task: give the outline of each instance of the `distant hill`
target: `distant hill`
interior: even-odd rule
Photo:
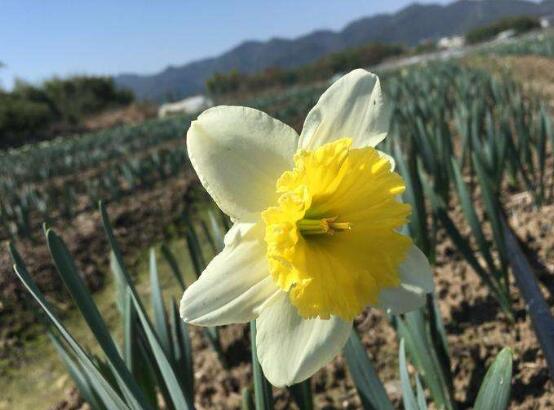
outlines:
[[[371,41],[377,41],[387,43],[398,43],[413,46],[424,40],[464,33],[471,29],[491,22],[507,16],[524,15],[545,15],[554,13],[554,0],[544,0],[539,3],[523,0],[459,0],[446,5],[429,5],[413,4],[393,14],[383,14],[362,18],[349,24],[341,31],[316,31],[294,39],[275,38],[265,42],[255,41],[247,41],[219,56],[205,59],[179,66],[171,66],[154,75],[123,74],[113,77],[117,85],[132,89],[138,98],[158,101],[179,98],[197,93],[203,92],[206,79],[216,72],[226,72],[235,69],[241,72],[250,73],[272,66],[291,68],[315,61],[322,56],[345,48],[358,46]]]

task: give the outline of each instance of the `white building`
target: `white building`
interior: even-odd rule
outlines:
[[[499,33],[497,35],[495,38],[496,41],[501,41],[506,40],[515,36],[516,33],[514,29],[508,29],[510,30],[506,30]]]
[[[540,22],[541,28],[548,28],[554,25],[554,15],[547,15],[549,16],[545,16],[541,17]]]
[[[437,41],[437,47],[441,49],[445,49],[460,48],[464,46],[465,41],[463,36],[454,36],[450,37],[443,37]]]
[[[214,105],[212,100],[204,95],[197,95],[172,103],[166,103],[161,105],[158,110],[158,117],[163,118],[173,114],[191,114],[199,112],[204,110]]]

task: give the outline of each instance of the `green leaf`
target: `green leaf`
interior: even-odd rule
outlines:
[[[375,370],[357,333],[353,330],[345,346],[343,351],[347,364],[350,373],[362,402],[363,408],[367,410],[385,410],[394,408],[387,395],[384,387]]]
[[[504,348],[497,356],[494,362],[486,373],[484,380],[481,386],[474,406],[474,410],[504,410],[508,408],[511,387],[512,367],[512,351],[508,348]]]
[[[406,190],[404,195],[407,202],[411,204],[414,208],[414,212],[410,214],[410,231],[418,247],[427,255],[431,255],[432,251],[427,226],[427,217],[424,197],[419,174],[416,163],[412,158],[408,166],[398,144],[395,144],[395,159],[399,170],[406,183]]]
[[[126,293],[123,326],[123,353],[126,365],[150,402],[157,403],[156,376],[152,368],[147,352],[148,351],[144,345],[144,336],[138,320],[132,299],[128,290]]]
[[[192,345],[189,334],[188,325],[180,317],[177,304],[173,299],[172,303],[171,326],[172,330],[175,361],[175,367],[179,374],[180,378],[183,382],[187,391],[188,397],[194,397],[194,383],[193,356]]]
[[[492,227],[494,240],[501,260],[502,267],[502,271],[504,274],[504,286],[508,288],[507,265],[507,252],[505,245],[503,233],[501,228],[500,217],[503,211],[498,199],[497,194],[493,189],[489,177],[486,173],[481,162],[475,152],[472,156],[473,161],[478,178],[485,207],[486,213],[490,222]]]
[[[479,262],[472,249],[468,240],[463,237],[452,220],[446,212],[446,206],[426,183],[425,190],[431,200],[433,211],[450,237],[457,249],[462,255],[481,279],[492,291],[496,297],[505,313],[512,318],[511,305],[508,297],[499,285],[494,276],[489,275]]]
[[[150,281],[151,295],[151,300],[153,312],[153,325],[163,347],[169,356],[172,357],[172,346],[168,327],[166,314],[159,278],[155,251],[151,247],[149,254]]]
[[[433,345],[442,367],[444,374],[450,374],[451,364],[446,331],[444,325],[437,300],[436,293],[427,294],[427,311],[429,315],[428,321],[430,334]],[[453,390],[452,379],[450,376],[448,379],[450,390]]]
[[[119,264],[116,259],[114,253],[110,250],[110,268],[112,272],[116,289],[116,296],[115,294],[116,302],[116,306],[123,316],[125,307],[127,290],[127,285],[126,280]]]
[[[126,268],[120,248],[113,233],[113,229],[111,224],[105,207],[101,200],[99,203],[99,208],[102,222],[113,256],[113,268],[117,273],[122,286],[128,288],[139,301],[140,301],[138,294],[130,275]]]
[[[57,270],[77,306],[95,337],[121,381],[120,386],[134,408],[140,408],[141,405],[148,402],[146,398],[127,368],[111,336],[106,324],[101,316],[95,303],[80,276],[76,268],[73,260],[65,244],[57,234],[50,228],[47,232],[47,241],[50,252]]]
[[[49,330],[48,335],[52,343],[78,390],[83,399],[94,409],[102,409],[106,407],[100,404],[100,402],[96,394],[93,386],[86,375],[86,371],[76,362],[66,350],[62,343],[56,335]]]
[[[180,269],[176,259],[173,253],[170,249],[166,244],[162,244],[161,249],[162,254],[168,264],[173,275],[179,284],[183,292],[185,291],[186,287],[184,280],[184,277]]]
[[[273,400],[272,387],[263,374],[262,369],[257,357],[256,340],[256,322],[252,321],[250,324],[252,359],[255,405],[256,410],[273,410]]]
[[[407,363],[405,349],[405,344],[404,339],[400,339],[399,360],[399,367],[401,383],[403,402],[405,410],[420,410],[418,403],[412,388],[408,371],[407,367]]]
[[[196,275],[198,278],[205,268],[206,264],[201,245],[197,234],[191,219],[187,212],[183,214],[184,221],[187,228],[186,231],[186,238],[187,244]]]
[[[145,332],[148,342],[166,386],[172,401],[173,406],[178,409],[193,409],[192,399],[187,397],[174,369],[155,332],[146,316],[145,312],[141,308],[136,298],[130,293],[139,319]]]
[[[416,381],[417,402],[420,410],[427,410],[427,407],[425,395],[418,373],[415,377]]]
[[[479,247],[480,251],[484,258],[491,273],[496,274],[497,270],[490,252],[490,246],[487,242],[481,228],[482,224],[479,220],[474,206],[474,202],[471,197],[466,185],[464,181],[456,160],[452,158],[451,163],[454,173],[454,177],[456,186],[460,200],[461,207],[465,217],[471,228],[473,234]]]
[[[454,408],[450,390],[451,383],[449,382],[450,374],[445,374],[445,369],[442,367],[437,354],[431,341],[424,314],[422,309],[405,314],[405,319],[396,316],[398,336],[404,340],[409,353],[415,366],[424,379],[425,383],[429,388],[434,401],[439,408],[452,409]]]
[[[208,217],[215,242],[217,251],[220,252],[224,249],[224,241],[225,231],[218,219],[216,215],[216,211],[212,209],[208,209]]]
[[[241,410],[253,410],[255,409],[254,400],[253,400],[251,391],[247,388],[243,388],[242,393],[242,395]]]
[[[67,343],[76,357],[79,363],[85,370],[99,397],[107,408],[120,410],[128,409],[127,405],[94,364],[88,355],[84,350],[70,334],[62,323],[57,317],[40,291],[32,279],[15,247],[10,242],[9,247],[10,254],[14,263],[14,271],[25,287],[39,305],[52,325],[56,328]],[[145,407],[150,408],[146,402],[144,402]]]
[[[314,410],[312,391],[311,387],[310,378],[300,383],[288,387],[295,401],[301,410]]]

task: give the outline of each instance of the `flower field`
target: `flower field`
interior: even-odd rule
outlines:
[[[256,332],[267,332],[249,317],[250,324],[198,327],[182,322],[175,293],[182,294],[201,275],[211,258],[224,248],[224,237],[232,222],[213,204],[195,177],[184,139],[193,117],[176,117],[0,152],[0,239],[9,242],[9,256],[1,255],[0,294],[0,358],[13,365],[25,366],[25,345],[46,331],[78,392],[57,408],[79,408],[84,399],[93,408],[268,408],[461,409],[529,409],[554,407],[554,388],[549,375],[554,371],[553,322],[549,311],[553,301],[554,137],[551,102],[524,87],[514,76],[492,73],[454,61],[417,66],[379,74],[390,125],[387,138],[375,147],[390,156],[406,186],[401,198],[412,207],[405,231],[428,258],[434,278],[434,291],[423,297],[421,308],[409,312],[368,308],[356,316],[341,355],[311,377],[285,388],[272,388],[264,375],[263,352],[256,352]],[[329,84],[291,89],[239,103],[265,112],[301,132],[305,117]],[[95,349],[73,337],[64,325],[64,316],[77,310],[94,336]],[[118,320],[108,320],[100,314],[91,293],[108,284],[115,290],[113,305]],[[350,227],[325,217],[338,236]],[[146,266],[133,262],[149,249]],[[184,240],[179,250],[160,244]],[[0,400],[0,408],[14,408],[9,399]],[[140,283],[147,283],[148,292],[138,292]],[[313,219],[302,219],[306,230]]]

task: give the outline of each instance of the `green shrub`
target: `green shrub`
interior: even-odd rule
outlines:
[[[117,89],[111,77],[76,76],[65,79],[54,78],[46,81],[41,86],[35,86],[22,81],[17,81],[12,92],[0,92],[0,148],[19,145],[53,136],[59,132],[72,132],[81,125],[85,117],[108,109],[127,105],[133,101],[134,97],[130,91]]]
[[[26,99],[14,94],[0,92],[0,148],[4,148],[9,146],[20,145],[27,141],[32,141],[40,138],[45,130],[50,126],[57,117],[55,113],[47,102],[36,101],[31,99]]]
[[[516,17],[508,17],[500,20],[489,25],[476,28],[466,33],[465,37],[467,44],[473,44],[489,40],[493,38],[500,33],[507,30],[514,30],[516,34],[527,32],[534,29],[540,28],[540,23],[539,18],[527,16],[518,16]]]
[[[84,116],[100,112],[108,108],[126,105],[133,101],[133,95],[130,91],[117,89],[113,81],[114,80],[109,77],[76,76],[68,79],[62,79],[54,78],[44,82],[42,86],[44,92],[56,107],[61,116],[62,120],[70,124],[78,124]]]

